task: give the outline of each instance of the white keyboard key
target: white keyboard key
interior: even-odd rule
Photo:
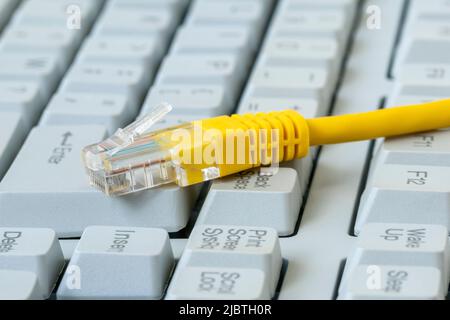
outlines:
[[[415,22],[405,33],[404,39],[401,44],[396,61],[395,70],[396,74],[400,74],[404,66],[404,65],[415,64],[450,64],[450,58],[446,53],[450,48],[450,35],[448,31],[450,24],[447,22],[436,21],[428,22],[419,21],[421,22]]]
[[[152,108],[164,102],[169,102],[174,108],[170,115],[176,114],[192,116],[196,116],[200,119],[206,117],[212,117],[231,113],[232,102],[226,91],[222,86],[211,86],[207,85],[203,86],[193,85],[157,85],[151,89],[143,108],[143,113],[150,112]]]
[[[395,164],[414,165],[437,166],[447,166],[450,162],[450,131],[441,130],[443,131],[436,131],[411,135],[402,137],[386,139],[386,140],[380,147],[375,160],[377,164]]]
[[[174,259],[167,231],[160,229],[116,227],[102,227],[94,226],[86,229],[83,234],[71,259],[65,274],[58,289],[57,299],[139,299],[146,300],[160,299],[168,282],[174,263]],[[74,287],[71,279],[73,270],[79,270],[81,274],[78,289]]]
[[[2,227],[0,230],[0,269],[4,269],[20,271],[29,271],[36,274],[41,291],[41,298],[45,299],[49,297],[55,285],[64,265],[64,259],[60,245],[54,231],[49,229],[13,228]]]
[[[449,227],[450,223],[448,211],[450,194],[450,167],[445,167],[410,165],[399,165],[388,164],[378,166],[371,174],[367,187],[362,196],[354,232],[358,233],[365,224],[373,222],[400,223],[437,224]]]
[[[191,84],[200,85],[219,85],[231,90],[230,95],[235,96],[240,88],[247,72],[247,66],[242,64],[237,58],[230,55],[216,55],[212,56],[204,55],[198,55],[194,56],[188,55],[175,55],[166,57],[160,69],[156,84],[183,85]]]
[[[21,122],[21,117],[19,113],[12,113],[0,112],[0,181],[16,155],[21,146],[24,139],[27,133]]]
[[[232,26],[241,28],[243,27],[248,28],[248,30],[258,38],[265,24],[266,16],[266,7],[263,2],[256,0],[249,1],[233,0],[218,1],[200,0],[196,0],[193,4],[189,12],[186,24],[188,25],[203,26]]]
[[[192,26],[188,26],[180,27],[177,32],[175,39],[171,48],[171,52],[174,54],[203,54],[207,53],[212,54],[218,54],[229,53],[244,57],[249,56],[252,51],[256,50],[257,42],[247,29],[219,27],[199,27],[190,25]]]
[[[104,140],[106,132],[102,126],[64,126],[38,127],[33,130],[0,185],[0,225],[16,227],[44,227],[54,229],[60,237],[79,237],[85,228],[92,225],[114,225],[164,228],[170,232],[177,232],[184,228],[188,221],[194,201],[192,189],[172,185],[127,197],[111,198],[96,190],[89,185],[81,160],[80,153],[85,146]]]
[[[302,200],[302,194],[298,177],[296,171],[290,168],[278,168],[278,172],[270,176],[263,176],[258,169],[242,172],[233,176],[214,181],[209,191],[197,221],[198,224],[217,225],[234,225],[267,227],[274,228],[280,236],[286,236],[292,234],[299,216]]]
[[[25,27],[13,27],[5,31],[0,42],[0,51],[4,52],[13,53],[34,52],[38,54],[57,52],[60,59],[60,64],[63,68],[68,64],[79,46],[83,36],[81,33],[75,30],[69,30],[65,28]]]
[[[286,10],[277,15],[276,23],[272,31],[273,35],[288,37],[308,36],[312,37],[337,39],[343,43],[349,33],[350,21],[344,11],[340,9],[331,9],[326,11],[314,10],[308,10],[294,11]]]
[[[398,88],[394,88],[397,95],[435,96],[437,97],[450,95],[450,64],[416,64],[418,65],[409,64],[403,66],[401,70],[400,77],[397,84]]]
[[[279,241],[276,230],[270,228],[234,226],[204,225],[197,224],[191,234],[183,254],[179,262],[173,278],[172,283],[177,282],[178,275],[183,273],[185,267],[202,267],[225,268],[252,269],[257,269],[263,272],[268,281],[270,294],[273,297],[278,281],[282,264],[282,260]]]
[[[183,271],[172,284],[166,296],[167,300],[271,300],[267,277],[261,270],[255,269],[240,268],[186,267]]]
[[[348,281],[348,289],[338,298],[342,300],[440,300],[444,300],[446,293],[444,289],[442,272],[438,268],[407,266],[391,266],[359,265],[352,273]],[[374,280],[372,287],[368,287],[368,281],[370,277]],[[380,277],[375,279],[374,277]]]
[[[22,117],[23,123],[27,128],[31,128],[36,123],[44,105],[44,98],[42,97],[39,84],[32,82],[28,82],[0,81],[0,112],[11,112],[20,113]]]
[[[448,86],[450,82],[450,64],[428,63],[422,64],[411,64],[405,65],[401,72],[399,81],[403,83],[406,81],[419,84],[420,84],[422,81],[423,85],[436,86],[440,83]]]
[[[439,225],[413,224],[379,223],[369,223],[362,228],[356,243],[356,247],[352,254],[347,260],[339,293],[344,293],[348,285],[348,280],[352,275],[357,266],[361,265],[390,266],[432,267],[438,269],[442,274],[441,280],[444,287],[447,287],[449,275],[448,272],[448,228]]]
[[[307,11],[320,12],[330,12],[341,11],[350,16],[352,12],[356,9],[358,5],[358,1],[352,0],[284,0],[280,5],[279,9],[282,13],[286,12],[290,12],[295,13]]]
[[[26,81],[39,83],[43,97],[46,100],[52,95],[57,86],[62,74],[59,63],[56,59],[50,55],[37,55],[33,57],[21,55],[7,54],[0,54],[0,65],[2,66],[0,70],[0,81],[16,81],[14,82]]]
[[[321,98],[330,96],[330,91],[329,74],[327,70],[315,68],[295,68],[263,67],[256,70],[252,76],[249,89],[255,97],[268,98],[273,97],[300,98],[320,100]]]
[[[168,39],[173,33],[178,23],[178,20],[174,13],[167,9],[156,9],[143,10],[139,9],[131,10],[124,10],[110,6],[104,12],[94,28],[94,36],[102,35],[118,37],[127,37],[128,35],[151,36],[159,36],[163,39]]]
[[[439,268],[447,278],[448,263],[447,259],[448,253],[448,232],[447,228],[439,225],[411,224],[381,223],[371,223],[364,226],[361,231],[357,240],[357,247],[351,259],[349,265],[350,267],[352,262],[365,262],[383,265],[396,261],[393,265],[432,266]]]
[[[66,76],[60,87],[59,92],[78,94],[114,94],[125,95],[130,102],[134,113],[137,108],[144,93],[148,89],[152,75],[141,67],[133,66],[111,66],[92,64],[80,64],[73,67]]]
[[[262,55],[259,62],[267,66],[303,67],[318,67],[325,68],[336,73],[342,58],[338,43],[336,39],[328,39],[308,37],[283,37],[272,37],[266,44]]]
[[[43,299],[43,295],[42,291],[39,286],[37,276],[32,272],[23,271],[5,270],[0,270],[0,300],[39,300]]]
[[[102,65],[137,65],[147,69],[149,73],[153,73],[156,66],[160,61],[163,49],[159,41],[159,37],[147,38],[134,37],[130,39],[104,38],[97,36],[86,40],[82,48],[77,56],[77,63],[84,63]]]
[[[105,95],[99,94],[84,94],[58,93],[53,96],[40,121],[40,125],[83,125],[96,124],[105,126],[112,135],[118,128],[128,125],[135,118],[135,112],[132,112],[133,108],[129,103],[126,97],[116,94]]]

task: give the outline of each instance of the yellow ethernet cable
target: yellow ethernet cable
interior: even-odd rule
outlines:
[[[422,104],[392,108],[356,114],[352,114],[309,119],[305,119],[298,113],[292,110],[264,113],[224,116],[197,121],[162,130],[151,132],[151,127],[173,109],[166,102],[156,108],[148,115],[123,129],[119,129],[112,137],[100,143],[86,147],[81,154],[91,183],[108,195],[117,196],[131,193],[171,183],[186,186],[222,177],[255,167],[266,166],[275,166],[282,162],[306,156],[310,146],[315,146],[395,136],[450,127],[450,99]]]

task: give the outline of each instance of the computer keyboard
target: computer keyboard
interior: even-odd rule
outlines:
[[[450,97],[450,2],[446,0],[79,0],[0,0],[0,299],[445,299],[448,293],[449,276],[448,245],[450,178],[450,131],[444,130],[397,138],[312,148],[308,157],[283,164],[274,175],[261,175],[257,169],[202,185],[184,188],[175,185],[112,199],[89,186],[80,158],[81,148],[103,139],[147,112],[164,100],[174,105],[174,111],[153,127],[159,129],[189,121],[226,114],[295,109],[307,118],[372,110]]]

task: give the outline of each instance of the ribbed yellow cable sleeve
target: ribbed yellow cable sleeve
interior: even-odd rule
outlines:
[[[310,140],[308,126],[306,120],[298,113],[291,110],[276,112],[252,114],[234,115],[230,118],[234,121],[237,121],[242,124],[248,129],[258,130],[265,130],[268,134],[269,145],[271,145],[271,130],[276,130],[278,133],[280,150],[279,151],[279,162],[288,161],[306,156],[309,151],[309,142]],[[262,142],[258,140],[257,143],[259,154]],[[261,137],[258,133],[258,139]]]

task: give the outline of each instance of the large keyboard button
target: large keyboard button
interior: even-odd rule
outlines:
[[[137,9],[123,10],[122,8],[111,5],[104,11],[94,29],[94,35],[121,37],[126,37],[130,35],[137,36],[160,36],[164,39],[168,39],[173,33],[178,23],[178,19],[171,10],[165,9],[157,9],[157,10],[150,8],[147,10]]]
[[[42,96],[39,84],[32,82],[4,81],[0,81],[0,112],[13,112],[22,114],[23,123],[27,129],[32,127],[37,121],[44,105],[44,99]]]
[[[38,127],[32,131],[16,159],[0,185],[0,226],[18,226],[47,227],[55,230],[59,237],[79,237],[84,229],[91,225],[111,225],[153,227],[161,227],[173,233],[185,227],[189,218],[194,200],[191,189],[171,185],[143,193],[117,198],[111,198],[89,186],[80,157],[81,149],[88,145],[105,139],[106,130],[101,126],[56,126],[54,127]]]
[[[93,226],[85,230],[68,266],[57,293],[57,299],[158,299],[162,297],[174,264],[174,259],[168,235],[165,230],[158,229],[116,227],[97,227]],[[77,283],[74,279],[78,270],[80,276]]]
[[[78,64],[72,68],[62,83],[59,91],[62,92],[78,94],[82,93],[91,94],[115,94],[126,95],[131,104],[135,113],[142,98],[143,94],[149,86],[149,82],[152,77],[144,68],[133,66],[110,66],[91,64]]]
[[[341,40],[343,44],[349,30],[351,20],[346,16],[345,12],[339,9],[322,11],[320,10],[308,10],[292,11],[288,10],[282,11],[277,15],[276,26],[272,33],[277,36],[293,37],[304,36],[311,36],[321,38],[329,38]]]
[[[336,39],[325,39],[309,37],[273,37],[265,45],[264,53],[261,57],[261,62],[268,66],[303,67],[317,67],[326,68],[336,74],[340,62],[342,58],[339,48],[338,43]]]
[[[405,265],[428,266],[435,267],[442,270],[445,279],[448,278],[448,251],[448,228],[438,225],[412,224],[378,223],[371,223],[363,227],[357,240],[357,248],[352,256],[349,260],[349,267],[356,262],[370,263],[383,265],[391,263],[395,265]]]
[[[174,43],[170,51],[175,54],[203,54],[207,53],[212,54],[221,54],[226,53],[235,54],[241,56],[249,56],[251,51],[256,50],[255,41],[250,33],[246,29],[218,27],[213,28],[209,27],[184,26],[179,29],[175,38]]]
[[[340,295],[338,299],[345,300],[441,300],[445,300],[446,292],[443,283],[443,277],[442,273],[439,269],[430,267],[400,266],[393,266],[359,265],[352,273],[348,280],[348,287],[345,292]]]
[[[55,285],[64,265],[64,259],[60,245],[54,231],[49,229],[13,228],[9,228],[1,227],[0,232],[0,269],[5,269],[21,271],[27,271],[35,273],[37,277],[38,283],[41,289],[41,298],[45,299],[49,297]]]
[[[401,223],[438,224],[450,227],[449,214],[448,215],[450,192],[450,168],[446,167],[411,165],[394,165],[389,164],[378,166],[372,173],[369,179],[367,187],[362,196],[354,232],[358,233],[364,224],[372,222]]]
[[[13,27],[5,31],[0,42],[0,51],[10,53],[36,52],[36,54],[51,53],[57,52],[60,60],[59,63],[62,68],[66,68],[81,43],[82,37],[82,33],[64,28],[30,27]]]
[[[349,284],[348,280],[353,274],[358,265],[389,266],[429,267],[438,269],[442,274],[441,280],[444,287],[447,287],[449,275],[448,272],[448,232],[447,228],[436,225],[408,224],[382,223],[370,223],[363,227],[357,240],[356,247],[351,255],[347,260],[339,293],[344,293]]]
[[[267,300],[271,299],[267,278],[261,270],[244,268],[229,268],[219,267],[215,268],[209,267],[186,267],[183,271],[172,284],[170,289],[167,294],[166,299],[173,300]]]
[[[199,119],[227,114],[231,112],[232,104],[227,92],[220,86],[214,86],[206,85],[202,86],[196,85],[157,85],[151,89],[143,108],[142,112],[147,113],[151,111],[154,107],[164,102],[169,102],[174,108],[171,114],[195,116]]]
[[[288,168],[279,168],[274,175],[261,175],[258,169],[243,172],[231,177],[214,181],[200,213],[197,223],[213,225],[234,225],[268,227],[274,228],[282,237],[293,233],[298,218],[302,201],[300,186],[296,170]]]
[[[330,96],[330,74],[325,69],[309,68],[294,68],[270,67],[263,67],[256,70],[251,79],[250,90],[254,96],[268,98],[273,97],[298,98],[303,98],[319,100],[324,97]]]
[[[13,160],[21,146],[27,132],[23,127],[20,114],[16,113],[10,113],[0,112],[0,181]]]
[[[450,94],[450,64],[436,64],[433,63],[429,64],[420,64],[414,65],[412,64],[403,66],[398,83],[400,87],[397,91],[401,95],[432,96],[445,96]]]
[[[405,37],[399,49],[396,65],[396,72],[401,72],[402,66],[410,64],[422,64],[427,63],[446,64],[450,63],[450,57],[446,54],[450,47],[450,36],[447,31],[450,25],[446,22],[433,21],[435,22],[415,22],[405,34]]]
[[[38,282],[37,276],[32,272],[25,271],[3,270],[0,269],[0,300],[39,300],[43,299],[43,294]]]
[[[62,75],[57,59],[50,55],[35,56],[33,57],[24,55],[4,54],[0,54],[0,63],[2,67],[0,71],[0,81],[13,81],[17,82],[26,81],[38,83],[40,87],[41,93],[45,100],[48,100],[55,90]]]
[[[168,291],[170,297],[171,288],[176,287],[178,282],[179,276],[183,275],[185,268],[192,267],[207,268],[256,269],[263,273],[268,284],[270,295],[274,295],[280,274],[282,261],[279,241],[276,230],[270,228],[231,226],[205,225],[197,224],[191,234],[183,254],[179,262],[172,281]],[[261,290],[257,290],[257,295]]]
[[[129,39],[104,38],[98,36],[87,39],[77,57],[77,63],[83,63],[105,65],[137,65],[146,69],[149,73],[153,74],[157,64],[161,58],[163,49],[161,46],[159,37],[155,37],[148,39],[137,37]]]
[[[156,84],[173,85],[185,85],[189,84],[204,85],[219,85],[231,91],[229,94],[234,97],[237,95],[247,72],[247,66],[240,63],[237,58],[230,55],[216,55],[212,56],[204,55],[174,55],[166,58],[159,72]]]
[[[422,133],[401,137],[386,139],[379,149],[375,160],[375,164],[396,164],[413,165],[436,166],[448,166],[450,163],[450,131],[446,130],[440,130],[442,131],[437,131]]]
[[[126,96],[117,94],[81,94],[59,93],[54,95],[41,118],[40,125],[75,125],[94,124],[106,126],[110,134],[114,133],[117,129],[127,125],[135,118],[135,113]]]

